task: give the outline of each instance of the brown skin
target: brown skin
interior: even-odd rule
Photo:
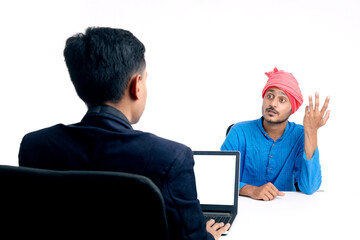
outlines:
[[[112,102],[106,102],[105,104],[113,107],[117,109],[123,113],[130,122],[132,124],[136,124],[140,119],[145,109],[146,102],[147,96],[147,85],[146,87],[147,72],[145,68],[141,74],[137,73],[133,75],[130,79],[128,86],[124,93],[124,95],[120,101],[116,103]],[[206,230],[214,236],[215,240],[220,239],[221,235],[227,231],[230,227],[230,224],[216,223],[211,218],[206,224]]]
[[[291,114],[291,105],[288,97],[280,88],[269,88],[265,94],[262,107],[263,121],[263,126],[266,133],[275,141],[282,136],[287,125],[288,119]],[[317,132],[319,128],[325,125],[330,116],[330,111],[326,111],[330,100],[328,96],[321,110],[319,108],[319,93],[315,92],[315,106],[313,106],[312,96],[309,96],[309,104],[306,108],[303,122],[305,137],[305,144],[304,149],[307,159],[311,159],[317,146]],[[267,201],[272,200],[278,196],[284,196],[285,194],[277,189],[272,183],[269,182],[259,187],[248,184],[241,188],[239,192],[240,195],[248,196],[252,198]]]
[[[303,122],[305,135],[305,151],[307,159],[311,159],[315,150],[317,147],[317,132],[319,128],[325,125],[328,120],[330,116],[330,109],[328,112],[327,109],[330,101],[330,97],[327,97],[323,106],[320,111],[319,106],[319,94],[317,91],[315,94],[315,106],[313,106],[312,96],[309,96],[309,105],[305,109],[305,114]]]

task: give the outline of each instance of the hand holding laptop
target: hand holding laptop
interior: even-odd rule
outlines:
[[[213,235],[215,239],[216,240],[220,239],[221,236],[226,232],[227,232],[230,227],[230,223],[225,224],[221,222],[222,223],[215,223],[215,220],[211,219],[212,220],[207,221],[206,226],[207,231]]]
[[[207,231],[213,235],[216,240],[217,240],[223,235],[227,234],[237,214],[238,198],[239,171],[240,157],[240,152],[236,151],[194,151],[194,159],[195,163],[194,168],[198,198],[206,220],[207,218],[206,227]]]

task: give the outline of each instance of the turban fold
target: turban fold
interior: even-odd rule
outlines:
[[[295,113],[302,104],[303,102],[303,98],[298,82],[292,74],[276,68],[274,68],[274,71],[264,73],[268,76],[268,80],[262,92],[262,98],[264,98],[266,92],[269,88],[274,87],[278,88],[285,92],[285,93],[288,97],[292,107],[292,110],[291,114]]]

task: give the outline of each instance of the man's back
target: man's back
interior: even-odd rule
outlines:
[[[192,150],[181,144],[157,137],[152,134],[132,130],[131,124],[136,124],[140,119],[145,109],[147,97],[147,75],[144,44],[128,30],[103,27],[88,27],[84,33],[77,33],[66,40],[64,51],[65,62],[77,94],[89,109],[86,115],[80,123],[66,126],[58,125],[28,134],[24,137],[20,147],[19,158],[19,165],[32,167],[64,170],[69,169],[104,170],[134,173],[146,176],[152,180],[159,188],[165,201],[170,239],[219,239],[223,233],[229,229],[230,224],[214,223],[212,219],[206,223],[197,197],[194,172],[193,167],[194,163]],[[151,221],[148,215],[143,221]],[[157,236],[148,236],[153,239]],[[127,231],[125,226],[122,231]]]
[[[63,170],[104,170],[136,173],[149,177],[161,190],[166,205],[171,239],[211,239],[210,234],[205,231],[205,220],[202,214],[197,198],[193,168],[193,159],[191,149],[181,144],[158,137],[152,134],[134,130],[120,112],[109,106],[103,106],[99,112],[93,112],[89,111],[80,123],[66,126],[61,124],[52,127],[27,134],[22,141],[19,154],[19,165],[39,168]]]

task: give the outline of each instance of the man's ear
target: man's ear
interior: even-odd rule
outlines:
[[[137,100],[139,97],[140,90],[139,85],[139,81],[141,80],[141,76],[140,74],[136,74],[130,81],[130,86],[129,88],[130,92],[130,96],[135,100]]]

